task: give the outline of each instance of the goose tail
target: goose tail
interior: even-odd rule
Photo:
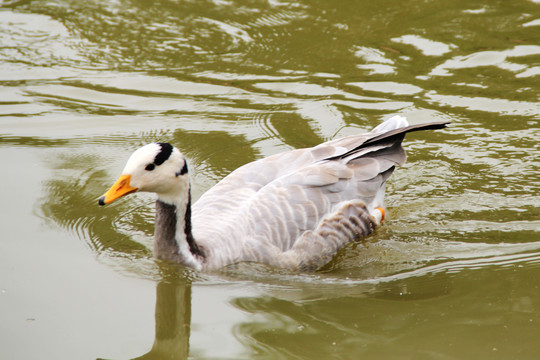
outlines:
[[[410,126],[405,117],[399,115],[390,118],[377,126],[370,132],[372,136],[350,153],[351,154],[363,148],[375,147],[386,143],[388,147],[383,157],[393,161],[397,164],[402,164],[405,160],[405,152],[401,147],[401,143],[406,133],[414,131],[434,129],[440,129],[447,126],[449,122],[437,122],[414,125]],[[369,212],[375,220],[376,225],[380,225],[383,221],[385,217],[384,195],[385,193],[385,181],[384,181],[375,196],[372,203],[368,205]],[[386,171],[389,173],[385,176],[385,180],[394,171],[394,165]],[[389,148],[396,149],[388,154]]]
[[[380,133],[389,131],[409,126],[409,124],[405,117],[398,115],[397,115],[388,119],[377,126],[370,131],[370,133]]]

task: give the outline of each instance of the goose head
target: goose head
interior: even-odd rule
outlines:
[[[135,151],[128,160],[119,178],[116,182],[105,194],[99,198],[99,204],[102,205],[108,204],[125,195],[139,191],[144,192],[152,192],[157,194],[159,200],[168,204],[175,204],[180,200],[187,199],[189,190],[189,180],[187,175],[188,171],[186,160],[180,151],[168,143],[153,143],[144,146]]]

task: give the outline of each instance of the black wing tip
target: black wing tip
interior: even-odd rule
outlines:
[[[324,160],[332,160],[348,156],[361,149],[375,144],[382,141],[398,141],[400,144],[403,139],[406,133],[411,132],[423,130],[433,130],[445,128],[452,122],[449,121],[442,121],[438,122],[434,122],[411,125],[391,130],[384,132],[366,140],[358,146],[343,154],[329,157]]]
[[[411,132],[423,130],[434,130],[439,129],[446,128],[450,121],[442,121],[440,122],[435,122],[416,124],[394,129],[383,133],[373,137],[365,141],[360,147],[364,147],[383,140],[399,136],[403,136],[408,133]]]
[[[404,128],[406,133],[407,132],[421,130],[440,129],[445,128],[452,122],[450,121],[443,121],[439,122],[436,122],[424,123],[412,125],[409,126]]]

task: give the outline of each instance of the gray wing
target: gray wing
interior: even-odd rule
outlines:
[[[304,168],[328,157],[340,155],[352,150],[356,146],[367,139],[366,134],[340,139],[344,142],[333,141],[332,144],[324,143],[312,148],[298,149],[277,154],[245,165],[235,170],[203,195],[193,206],[194,216],[202,212],[207,216],[225,216],[235,214],[238,210],[238,206],[252,199],[261,189],[270,184],[275,180]]]
[[[405,162],[405,151],[397,144],[359,157],[334,160],[325,160],[300,169],[296,172],[277,179],[260,190],[241,210],[243,219],[249,223],[249,234],[254,247],[273,248],[277,251],[282,252],[301,249],[303,254],[321,254],[325,251],[309,251],[310,246],[321,247],[332,255],[345,244],[359,237],[368,235],[374,229],[375,221],[370,214],[374,208],[383,206],[384,184],[396,165]],[[297,260],[291,259],[294,265],[284,267],[297,267]],[[331,218],[341,217],[330,226]],[[319,245],[313,242],[318,239]],[[311,240],[307,234],[311,234]]]

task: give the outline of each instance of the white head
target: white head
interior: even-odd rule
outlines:
[[[180,199],[188,198],[189,187],[188,170],[186,160],[178,149],[167,143],[153,143],[144,146],[135,151],[128,160],[122,174],[115,184],[99,199],[99,204],[104,205],[132,192],[140,191],[157,193],[159,199],[164,202],[171,204],[175,203]]]

